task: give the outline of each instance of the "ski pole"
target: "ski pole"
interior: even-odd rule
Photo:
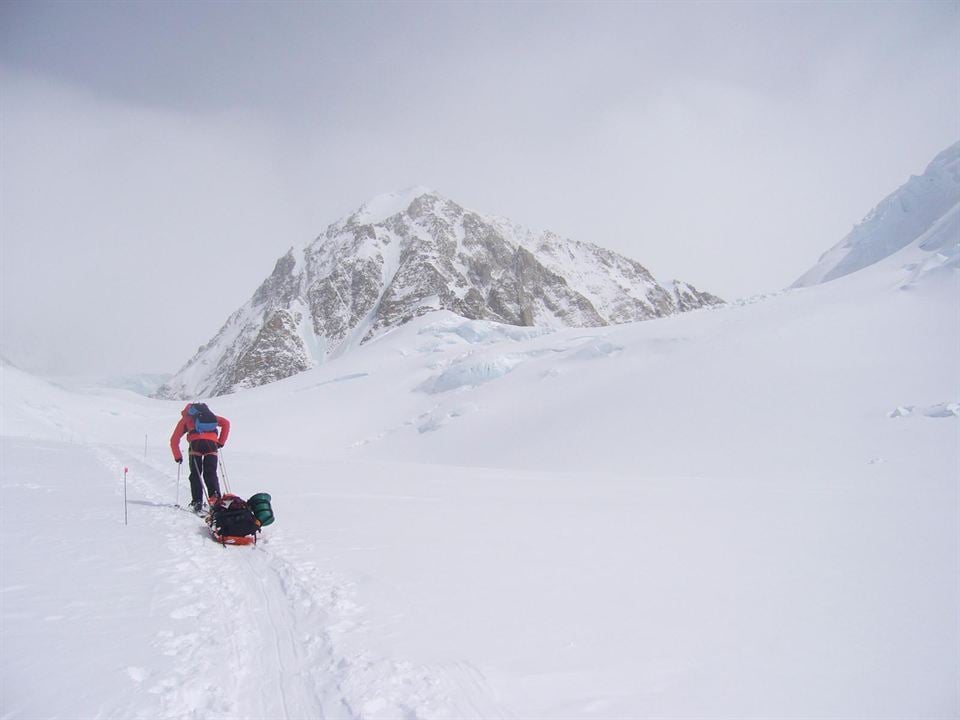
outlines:
[[[231,493],[227,475],[227,471],[225,465],[223,461],[223,449],[222,447],[218,450],[220,466],[223,472],[224,483],[224,487],[227,493]]]
[[[123,474],[124,482],[124,521],[125,527],[128,523],[127,500],[127,478],[128,468],[124,466],[124,476]]]
[[[176,498],[175,507],[179,509],[179,492],[180,480],[182,464],[178,462],[177,467],[177,479]]]

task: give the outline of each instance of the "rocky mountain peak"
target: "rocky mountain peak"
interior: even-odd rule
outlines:
[[[365,203],[355,212],[346,218],[346,224],[351,225],[369,225],[379,223],[398,213],[411,212],[411,206],[421,198],[428,197],[427,204],[444,200],[435,191],[423,186],[416,186],[402,190],[378,196]]]
[[[595,326],[649,319],[720,303],[720,299],[684,283],[659,284],[640,263],[590,243],[565,239],[551,232],[535,232],[506,219],[487,216],[465,208],[427,188],[417,187],[375,198],[331,226],[309,244],[288,250],[250,299],[228,319],[219,332],[157,394],[177,398],[219,395],[288,377],[342,353],[422,314],[443,309],[466,317],[524,326]]]

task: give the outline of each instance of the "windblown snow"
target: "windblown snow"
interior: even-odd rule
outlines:
[[[365,203],[361,207],[352,217],[356,225],[371,225],[381,223],[390,217],[406,210],[415,199],[423,195],[430,195],[435,194],[433,190],[424,186],[414,186],[404,190],[381,195]]]
[[[523,328],[439,311],[423,315],[314,370],[210,402],[234,427],[223,457],[229,488],[240,495],[271,492],[277,519],[255,548],[223,548],[211,541],[199,519],[173,506],[188,496],[166,443],[182,405],[109,389],[66,390],[3,364],[0,421],[4,522],[0,527],[3,718],[73,717],[174,718],[942,718],[958,716],[958,479],[960,475],[960,290],[953,246],[956,220],[947,220],[882,261],[830,283],[645,322],[595,328]]]

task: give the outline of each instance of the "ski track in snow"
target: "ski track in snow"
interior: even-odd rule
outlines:
[[[324,609],[304,600],[325,583],[310,584],[309,573],[295,571],[281,555],[271,550],[264,534],[255,547],[224,548],[211,541],[205,525],[189,511],[175,512],[166,491],[173,490],[169,472],[117,448],[97,447],[101,462],[114,474],[128,466],[130,493],[147,498],[151,526],[167,525],[164,541],[174,561],[164,580],[165,590],[181,597],[181,606],[170,617],[188,625],[179,635],[164,629],[155,640],[164,653],[178,658],[174,676],[143,679],[149,692],[160,696],[163,717],[219,717],[326,718],[331,708],[340,708],[342,717],[347,706],[319,677],[319,669],[333,667],[329,637],[311,635],[310,628],[323,626]],[[185,505],[189,500],[189,484],[182,470],[180,500]],[[265,688],[264,692],[251,694],[250,687]]]
[[[243,717],[314,718],[327,717],[312,669],[331,665],[329,643],[309,637],[302,643],[304,615],[297,612],[281,573],[286,569],[283,558],[269,550],[263,534],[255,548],[225,548],[212,542],[205,525],[189,511],[178,514],[157,488],[171,489],[169,466],[161,469],[117,448],[98,447],[101,462],[115,474],[128,466],[131,491],[146,497],[157,511],[151,518],[151,525],[167,524],[165,543],[175,561],[165,583],[175,586],[184,604],[170,617],[194,625],[179,635],[164,630],[156,640],[166,654],[174,654],[178,660],[175,677],[149,679],[149,692],[160,695],[164,717]],[[189,499],[189,481],[181,470],[180,502],[185,506]],[[265,691],[250,694],[251,683]],[[249,706],[238,705],[241,700],[255,703]]]
[[[175,600],[177,607],[170,615],[178,630],[161,629],[153,642],[160,652],[175,659],[172,672],[163,676],[134,666],[126,671],[132,682],[158,698],[159,716],[167,718],[328,718],[509,717],[508,713],[492,699],[493,694],[482,672],[467,663],[427,666],[378,657],[363,649],[339,650],[338,640],[354,640],[365,632],[362,609],[353,602],[349,586],[319,571],[306,559],[312,555],[306,541],[288,542],[281,529],[266,528],[256,547],[223,547],[213,542],[204,523],[186,508],[190,490],[185,467],[181,472],[179,499],[182,506],[178,511],[170,500],[176,494],[173,465],[147,460],[119,447],[100,445],[93,448],[101,464],[115,477],[128,468],[128,495],[139,526],[148,521],[149,527],[139,529],[161,538],[170,556],[162,573],[161,598]],[[141,710],[136,717],[150,718],[153,713]]]

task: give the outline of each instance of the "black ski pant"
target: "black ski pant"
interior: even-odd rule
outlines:
[[[190,483],[192,500],[195,504],[203,501],[203,489],[201,485],[201,475],[206,486],[207,492],[207,497],[221,497],[219,479],[217,474],[218,456],[216,452],[208,453],[202,455],[194,454],[189,454],[190,468],[189,479]]]

